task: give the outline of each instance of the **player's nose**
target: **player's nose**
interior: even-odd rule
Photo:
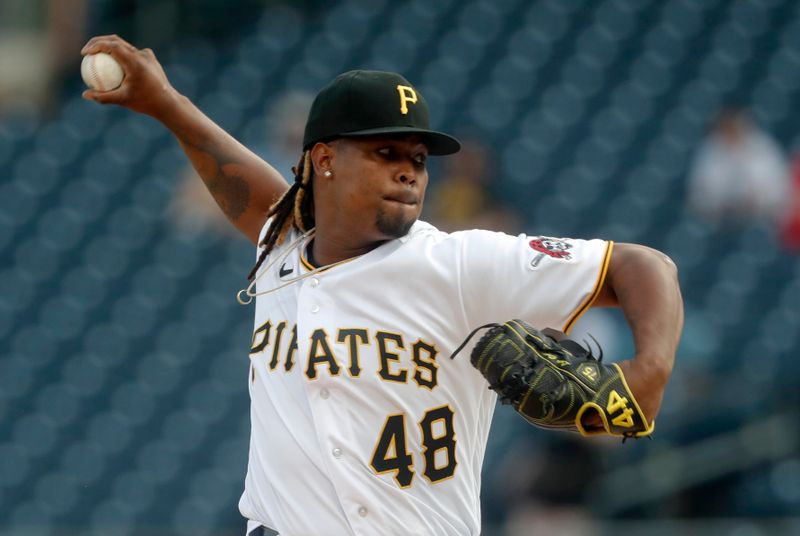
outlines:
[[[407,159],[402,159],[398,164],[395,174],[395,179],[402,184],[409,186],[417,184],[419,171],[415,165],[413,159],[409,158]]]

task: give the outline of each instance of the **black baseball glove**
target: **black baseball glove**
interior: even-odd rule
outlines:
[[[560,337],[564,334],[554,330],[539,331],[522,320],[515,319],[501,324],[492,324],[476,329],[451,357],[456,355],[479,329],[491,327],[474,348],[471,355],[471,362],[489,382],[489,387],[497,393],[503,404],[510,405],[529,422],[540,427],[577,431],[586,436],[602,434],[625,437],[641,437],[649,435],[653,430],[628,387],[621,369],[617,364],[605,365],[601,363],[602,354],[598,357],[575,341]],[[602,427],[588,424],[587,417],[596,412],[602,422]]]

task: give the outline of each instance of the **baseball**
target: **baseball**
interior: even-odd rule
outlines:
[[[81,75],[86,85],[95,90],[103,92],[112,90],[118,88],[121,84],[124,77],[124,71],[118,62],[111,55],[104,53],[99,53],[88,55],[83,58],[81,66]]]

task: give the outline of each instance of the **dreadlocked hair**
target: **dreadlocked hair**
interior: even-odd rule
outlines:
[[[281,245],[292,227],[303,233],[314,227],[312,180],[312,166],[310,160],[310,151],[303,151],[297,166],[292,169],[296,180],[291,186],[269,210],[267,218],[273,218],[269,227],[259,246],[263,248],[255,265],[247,276],[251,281],[266,258],[276,245]]]

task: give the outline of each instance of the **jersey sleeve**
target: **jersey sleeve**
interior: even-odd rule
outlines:
[[[602,288],[614,242],[599,240],[585,240],[522,235],[515,236],[485,231],[468,231],[461,234],[461,264],[460,268],[462,301],[467,322],[472,327],[491,322],[502,322],[512,318],[520,318],[541,329],[548,327],[568,332],[577,320],[592,304]]]

